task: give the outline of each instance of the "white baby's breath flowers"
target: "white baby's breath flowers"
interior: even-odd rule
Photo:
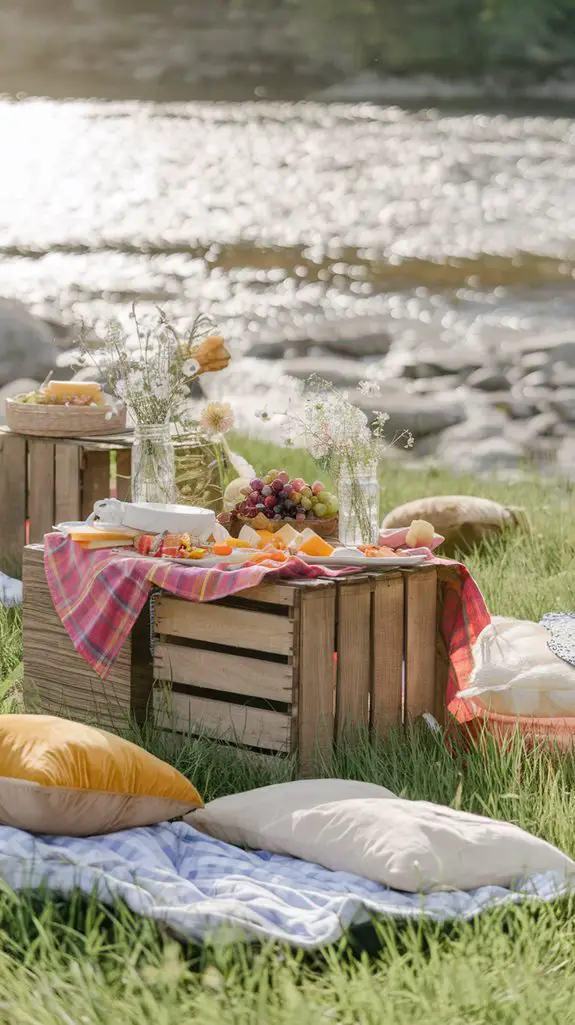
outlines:
[[[378,381],[373,379],[368,379],[361,381],[358,385],[358,389],[362,394],[367,395],[373,395],[380,394],[380,386]]]

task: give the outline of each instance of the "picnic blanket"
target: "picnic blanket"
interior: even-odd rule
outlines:
[[[178,564],[141,556],[128,549],[86,551],[58,532],[44,537],[44,563],[48,585],[55,608],[76,650],[101,677],[105,679],[147,600],[152,587],[160,588],[179,597],[193,601],[206,602],[224,598],[258,585],[265,579],[336,577],[359,571],[350,568],[331,569],[307,564],[295,557],[279,567],[275,564],[206,568]],[[450,662],[447,696],[448,707],[463,722],[472,716],[468,706],[456,698],[457,692],[465,687],[473,667],[472,648],[482,630],[491,620],[479,588],[464,565],[435,557],[432,550],[419,550],[430,563],[437,565],[443,585],[441,632]],[[395,545],[400,552],[402,535],[400,531]]]
[[[533,876],[514,891],[491,885],[469,892],[444,892],[424,896],[391,890],[351,874],[331,871],[314,864],[287,857],[260,852],[247,852],[204,835],[181,822],[123,831],[111,835],[82,838],[36,836],[8,827],[0,827],[0,879],[14,891],[41,887],[54,895],[67,896],[78,889],[88,896],[95,894],[101,901],[112,906],[121,898],[135,913],[163,924],[182,940],[230,939],[234,936],[249,941],[271,939],[310,950],[338,940],[350,926],[366,923],[375,915],[403,919],[428,919],[441,922],[470,918],[495,906],[520,902],[528,898],[548,902],[567,893],[567,884],[554,872]]]

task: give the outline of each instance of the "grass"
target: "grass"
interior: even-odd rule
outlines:
[[[108,910],[94,900],[61,901],[39,893],[19,897],[7,893],[0,896],[0,1021],[18,1025],[89,1025],[93,1023],[179,1025],[184,1022],[291,1025],[379,1025],[517,1023],[524,1025],[574,1021],[572,998],[575,987],[575,905],[569,899],[539,908],[529,905],[491,911],[472,923],[440,928],[428,922],[413,924],[379,923],[376,931],[348,937],[336,947],[311,957],[275,948],[183,948],[155,926],[133,917],[123,905]],[[334,775],[375,781],[407,797],[427,799],[513,821],[575,855],[575,757],[540,751],[526,753],[518,740],[502,753],[494,744],[450,757],[441,738],[421,728],[371,746],[356,735],[337,754]],[[382,479],[385,508],[424,494],[475,493],[527,508],[533,533],[509,536],[466,559],[494,613],[537,619],[546,611],[575,609],[575,523],[573,497],[569,486],[529,480],[512,485],[451,477],[440,471],[410,472],[389,468]],[[229,750],[202,740],[190,741],[177,751],[168,740],[148,733],[140,740],[189,775],[208,798],[291,777],[293,765],[279,761],[271,768],[246,762]],[[0,612],[0,678],[8,681],[0,694],[10,701],[21,656],[20,615]],[[302,456],[253,442],[241,445],[243,454],[257,465],[285,464],[287,469],[302,471]]]

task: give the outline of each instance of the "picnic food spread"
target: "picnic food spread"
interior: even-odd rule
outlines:
[[[339,502],[337,496],[330,492],[322,482],[318,480],[309,485],[302,477],[291,478],[287,471],[273,468],[261,477],[255,477],[248,481],[240,480],[231,484],[226,491],[227,499],[233,494],[235,502],[229,509],[232,518],[244,522],[250,522],[257,527],[277,529],[283,522],[292,522],[297,525],[312,521],[328,521],[336,518],[339,510]]]

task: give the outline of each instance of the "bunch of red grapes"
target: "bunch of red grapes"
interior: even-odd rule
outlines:
[[[237,514],[246,518],[254,518],[261,513],[269,519],[294,519],[299,521],[317,519],[328,519],[338,514],[339,504],[337,497],[328,491],[320,480],[309,485],[301,478],[290,479],[288,472],[272,469],[263,478],[254,478],[247,487],[242,489],[243,499],[236,508]]]

